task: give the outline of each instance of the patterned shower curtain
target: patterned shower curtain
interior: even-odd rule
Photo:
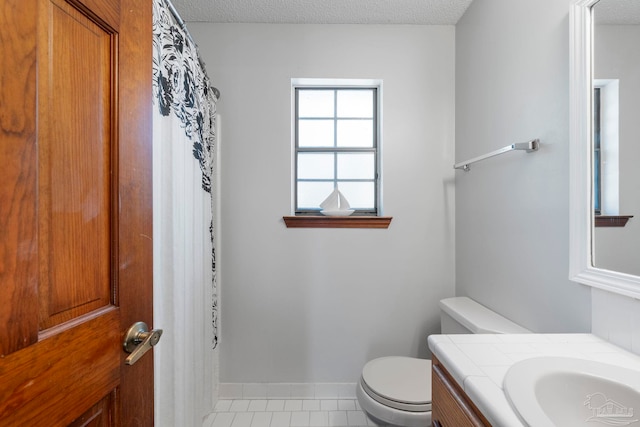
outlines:
[[[153,0],[153,98],[154,254],[154,326],[164,329],[163,338],[155,350],[155,426],[202,426],[203,419],[212,412],[217,392],[218,296],[216,279],[215,232],[215,173],[217,137],[216,130],[216,96],[191,37],[169,0]]]

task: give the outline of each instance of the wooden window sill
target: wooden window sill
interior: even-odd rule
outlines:
[[[301,215],[297,216],[282,216],[287,228],[366,228],[387,229],[391,223],[392,217],[366,216],[322,216]]]
[[[631,215],[610,216],[600,215],[595,215],[594,218],[594,223],[595,227],[624,227],[629,219],[634,217]]]

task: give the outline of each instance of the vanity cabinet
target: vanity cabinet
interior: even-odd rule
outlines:
[[[471,427],[492,426],[473,403],[451,375],[435,356],[432,359],[432,425],[435,427]]]

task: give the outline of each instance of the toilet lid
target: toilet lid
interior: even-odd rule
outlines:
[[[364,390],[374,399],[384,404],[397,409],[418,412],[431,410],[431,360],[406,357],[384,357],[372,360],[364,366],[362,374],[362,382]]]

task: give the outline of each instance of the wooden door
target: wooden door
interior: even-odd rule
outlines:
[[[145,0],[1,0],[0,5],[0,426],[151,426],[153,422],[153,360],[150,351],[132,366],[125,365],[122,341],[125,330],[137,320],[152,325],[151,132],[151,1]]]

